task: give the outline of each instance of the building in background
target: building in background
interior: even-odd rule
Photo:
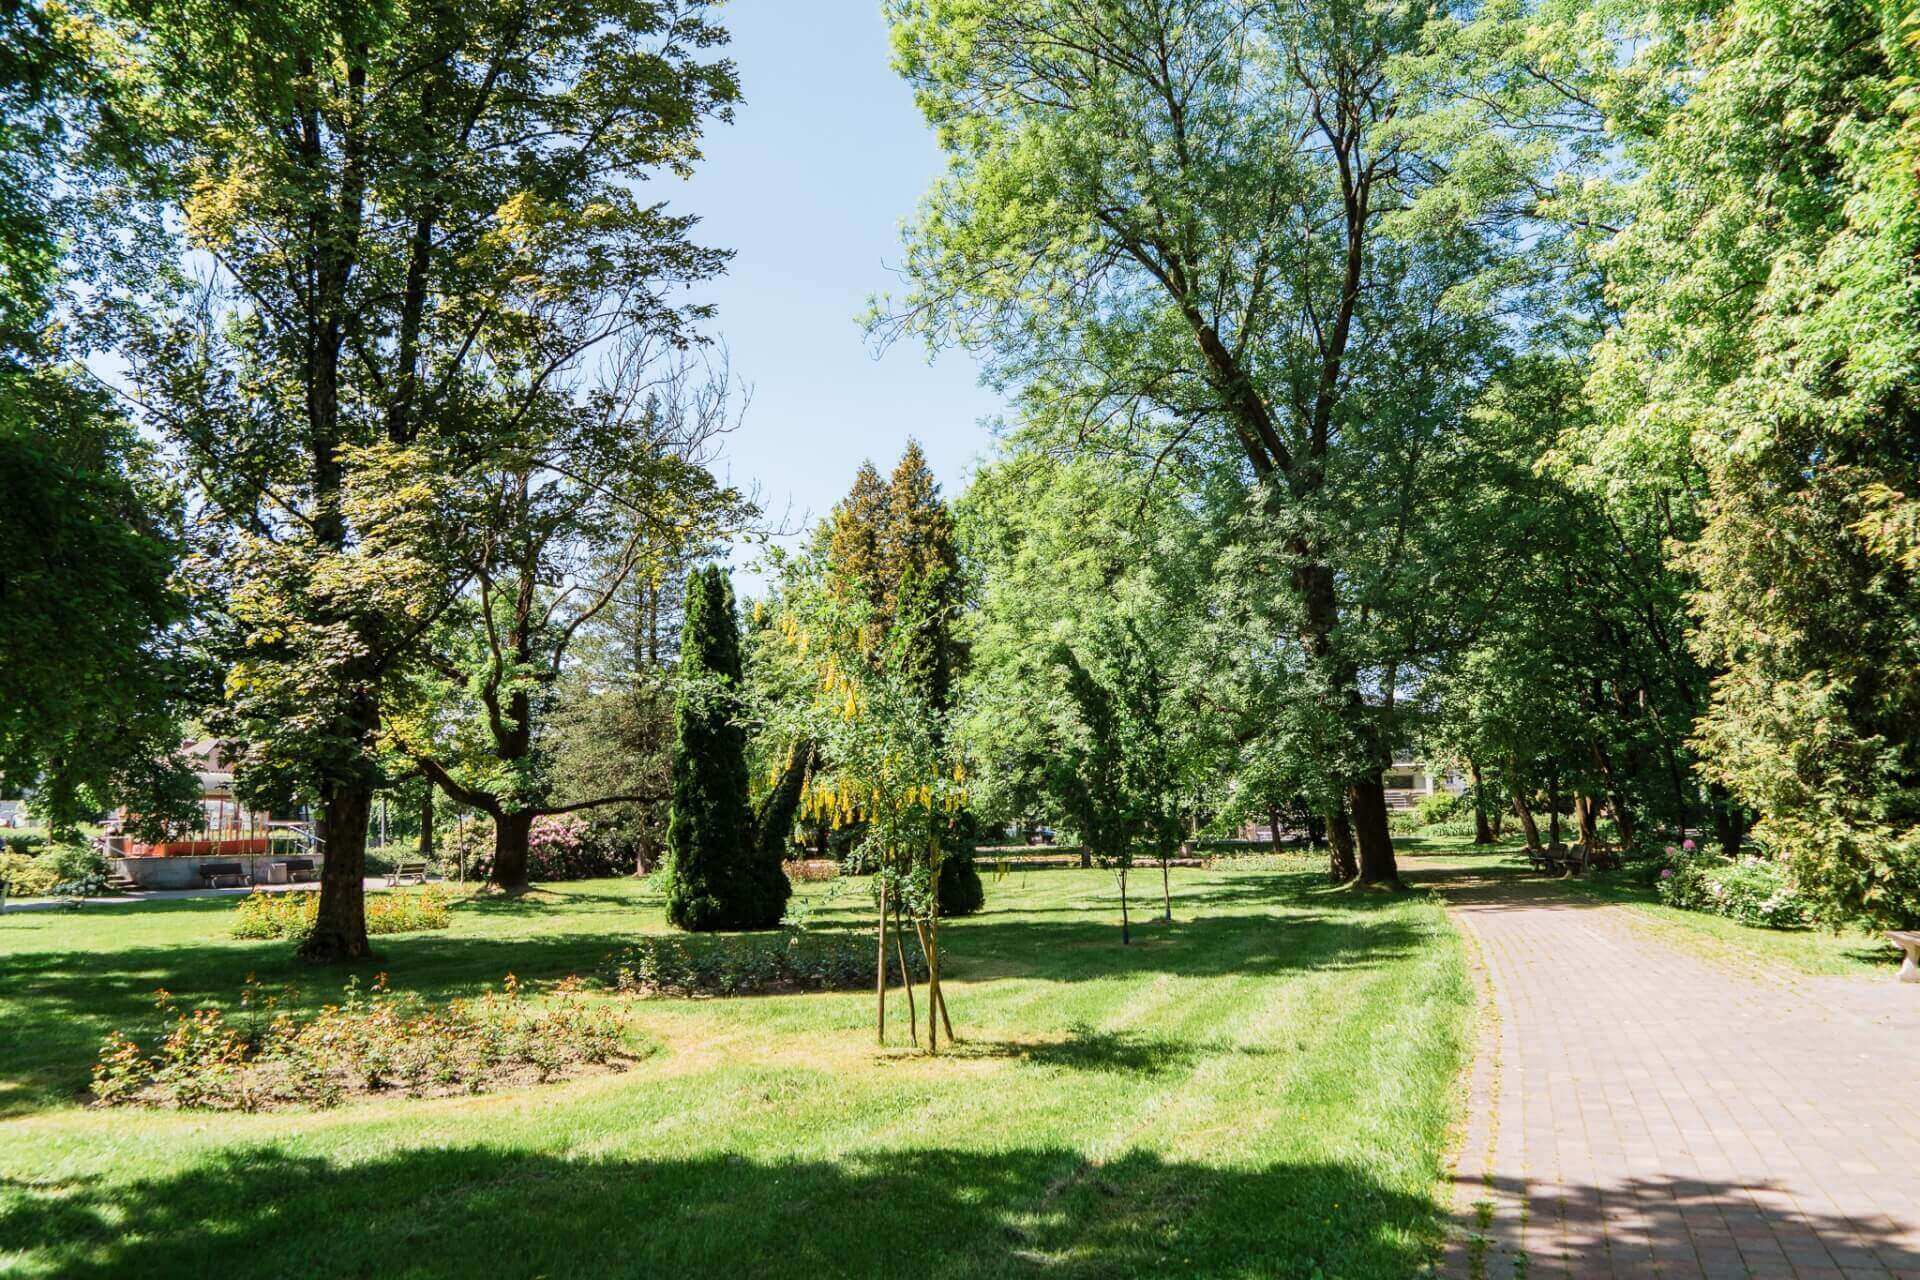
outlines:
[[[317,867],[320,856],[304,813],[277,814],[250,808],[235,797],[233,769],[222,741],[203,737],[183,743],[180,752],[199,781],[201,822],[197,829],[170,832],[163,841],[139,841],[125,833],[133,815],[121,810],[110,818],[101,845],[118,875],[140,887],[161,888],[198,887],[203,881],[202,866],[207,863],[242,863],[250,883],[271,879],[272,862],[289,854]]]
[[[1409,809],[1437,792],[1459,795],[1467,789],[1467,781],[1459,772],[1429,765],[1409,749],[1396,752],[1392,763],[1382,777],[1389,809]]]

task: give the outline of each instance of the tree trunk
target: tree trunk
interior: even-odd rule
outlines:
[[[1709,799],[1716,835],[1723,854],[1730,858],[1738,856],[1748,824],[1738,805],[1724,789],[1716,784],[1709,788]]]
[[[1561,831],[1560,796],[1557,771],[1549,780],[1548,789],[1549,819],[1549,851],[1558,851],[1562,848]]]
[[[1626,802],[1610,757],[1596,741],[1591,744],[1593,757],[1605,780],[1606,797],[1608,806],[1613,815],[1622,847],[1631,848],[1635,843],[1637,824],[1631,809]]]
[[[1675,818],[1680,832],[1684,833],[1692,820],[1688,797],[1690,788],[1678,759],[1662,735],[1658,744],[1673,789]]]
[[[1355,856],[1352,823],[1343,800],[1328,818],[1330,860],[1329,867],[1330,879],[1335,883],[1344,884],[1358,877],[1358,866]]]
[[[429,861],[433,858],[435,849],[434,812],[434,788],[431,780],[423,780],[423,795],[420,813],[420,832],[418,846],[418,857],[424,861]]]
[[[878,913],[876,975],[876,1044],[885,1047],[885,1024],[887,973],[886,945],[888,896],[884,871],[879,878],[878,891]]]
[[[1352,811],[1354,834],[1358,857],[1358,881],[1363,885],[1386,885],[1398,888],[1400,884],[1395,857],[1387,822],[1387,811],[1383,784],[1377,775],[1370,779],[1351,784],[1348,788],[1348,801]]]
[[[914,986],[904,949],[902,934],[901,910],[897,896],[894,902],[893,932],[895,953],[909,1008],[909,1025],[910,1041],[916,1048],[919,1044],[917,1014]]]
[[[495,837],[493,863],[489,879],[492,884],[508,893],[522,893],[528,888],[529,838],[534,815],[528,811],[494,815]]]
[[[928,991],[930,1008],[928,1049],[930,1054],[938,1052],[938,1033],[934,1012],[943,1006],[939,975],[940,961],[937,928],[938,908],[936,894],[935,899],[929,906],[926,946],[929,969]]]
[[[1484,801],[1483,790],[1484,785],[1482,775],[1477,763],[1469,761],[1470,774],[1474,795],[1475,834],[1473,843],[1478,846],[1493,845],[1497,838],[1489,819],[1487,807]]]
[[[1575,792],[1574,808],[1579,842],[1590,851],[1598,845],[1597,815],[1597,803],[1594,797],[1584,792]]]
[[[918,917],[914,918],[914,924],[923,955],[928,958],[930,971],[929,984],[929,1032],[932,1039],[936,1011],[950,1043],[956,1041],[943,993],[934,981],[936,948],[936,941],[930,941],[929,932],[934,923],[930,915],[924,922]]]
[[[1537,852],[1542,848],[1538,829],[1533,812],[1526,802],[1520,789],[1516,787],[1513,791],[1512,806],[1522,825],[1528,850]]]
[[[1130,945],[1130,922],[1128,908],[1127,883],[1127,870],[1123,867],[1117,873],[1122,911],[1122,919],[1123,945]]]
[[[323,860],[316,923],[299,948],[302,959],[318,963],[361,959],[372,955],[365,928],[364,887],[367,828],[372,806],[373,788],[370,783],[336,784],[322,793],[318,811]]]
[[[1610,790],[1608,796],[1608,806],[1614,818],[1619,835],[1620,843],[1623,848],[1632,848],[1637,842],[1637,821],[1631,808],[1618,791]]]
[[[1163,922],[1168,924],[1172,923],[1170,891],[1170,867],[1168,859],[1163,858],[1161,862],[1163,877]]]
[[[1277,854],[1282,851],[1282,843],[1280,829],[1280,812],[1278,808],[1270,808],[1268,812],[1270,827],[1270,849]]]

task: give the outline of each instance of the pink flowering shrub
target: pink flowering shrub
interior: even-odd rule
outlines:
[[[628,874],[632,869],[630,856],[597,838],[587,819],[575,814],[542,816],[534,820],[529,838],[529,879],[536,882],[588,879]],[[470,877],[485,879],[492,867],[493,831],[491,822],[479,822],[467,828],[466,863]]]
[[[1714,914],[1749,924],[1788,928],[1806,923],[1810,913],[1788,870],[1781,863],[1762,856],[1748,855],[1729,860],[1718,855],[1697,851],[1689,839],[1681,847],[1667,846],[1668,865],[1661,872],[1655,888],[1662,902],[1670,906]]]

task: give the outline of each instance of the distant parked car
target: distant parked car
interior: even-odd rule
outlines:
[[[1055,843],[1056,834],[1051,828],[1039,827],[1031,830],[1027,835],[1026,842],[1029,846],[1048,845]]]

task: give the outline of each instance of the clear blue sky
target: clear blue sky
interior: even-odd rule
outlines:
[[[947,354],[930,366],[922,345],[902,343],[875,359],[857,322],[869,295],[899,288],[893,269],[901,259],[899,228],[941,166],[940,156],[905,84],[892,72],[879,0],[732,0],[719,12],[730,33],[745,100],[732,124],[708,132],[704,161],[692,182],[661,181],[648,192],[702,218],[698,240],[736,251],[727,279],[701,293],[719,306],[715,330],[729,344],[735,373],[754,386],[751,412],[728,446],[726,462],[736,483],[758,483],[768,506],[811,524],[844,494],[863,458],[887,471],[910,435],[920,440],[949,497],[992,443],[984,423],[1004,411],[1001,399],[978,383],[976,365],[963,353]]]

